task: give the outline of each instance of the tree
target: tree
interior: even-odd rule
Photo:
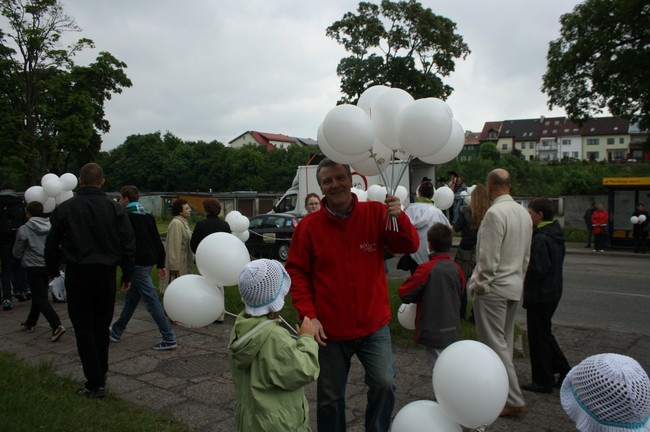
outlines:
[[[456,25],[453,21],[437,15],[414,0],[395,2],[383,0],[380,5],[367,2],[360,2],[356,14],[349,12],[326,29],[326,34],[342,45],[351,55],[341,60],[336,71],[341,78],[342,102],[355,102],[364,90],[372,85],[382,84],[403,89],[412,94],[415,98],[434,97],[446,99],[454,89],[443,82],[441,77],[447,77],[455,68],[454,59],[466,57],[470,52],[462,37],[455,33]]]
[[[65,48],[61,48],[61,39],[64,33],[81,31],[72,18],[65,15],[60,0],[0,0],[0,12],[7,20],[9,31],[0,30],[0,112],[5,120],[0,122],[0,150],[20,165],[26,183],[33,184],[47,171],[62,172],[72,165],[78,166],[96,157],[101,147],[101,133],[109,132],[110,124],[105,120],[104,103],[115,93],[121,93],[122,88],[132,86],[123,70],[127,66],[108,53],[102,51],[90,66],[76,66],[73,61],[75,55],[84,49],[95,47],[91,39],[82,38]]]
[[[650,11],[647,0],[587,0],[574,8],[573,12],[561,16],[561,37],[549,43],[547,71],[543,77],[543,90],[548,96],[549,109],[555,106],[564,107],[569,117],[580,125],[592,116],[607,107],[612,115],[638,121],[641,127],[646,129],[650,127]]]

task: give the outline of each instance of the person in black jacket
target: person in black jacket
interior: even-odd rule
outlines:
[[[152,266],[156,264],[159,280],[164,280],[166,276],[165,263],[165,251],[153,216],[145,211],[144,207],[139,202],[140,195],[136,186],[130,185],[122,188],[121,192],[120,204],[124,206],[135,235],[136,245],[134,264],[134,271],[131,281],[131,288],[127,290],[124,299],[124,305],[119,317],[112,325],[109,331],[109,337],[112,342],[119,342],[140,300],[144,301],[147,310],[157,324],[162,340],[151,348],[158,350],[169,350],[177,348],[176,336],[160,302],[151,277]]]
[[[51,229],[46,240],[45,251],[46,269],[51,280],[58,275],[61,262],[65,263],[65,284],[68,302],[68,312],[75,331],[77,347],[86,380],[84,387],[76,391],[81,397],[103,398],[106,392],[105,388],[108,369],[109,336],[108,329],[113,316],[116,292],[116,268],[119,264],[122,270],[121,285],[123,289],[128,289],[133,271],[133,258],[135,251],[135,240],[132,228],[125,210],[116,202],[110,199],[100,188],[104,184],[103,171],[99,164],[89,163],[81,168],[79,176],[80,187],[76,196],[60,204],[50,215]]]
[[[565,254],[565,241],[563,232],[558,222],[553,220],[553,211],[551,203],[547,198],[536,198],[529,203],[528,209],[534,226],[530,259],[524,282],[524,295],[523,306],[527,312],[527,323],[532,375],[532,382],[520,386],[524,390],[542,393],[551,393],[554,386],[559,388],[570,367],[552,332],[552,317],[561,298],[563,286],[563,265]],[[555,380],[555,373],[559,374],[559,379]]]
[[[195,227],[190,240],[190,247],[193,253],[195,254],[200,243],[204,238],[211,234],[219,232],[231,233],[232,232],[229,224],[224,220],[218,217],[222,209],[220,201],[215,198],[209,198],[203,201],[204,211],[205,209],[206,219],[198,222]],[[225,313],[222,314],[214,323],[223,323]],[[224,287],[217,286],[217,288],[224,294]]]

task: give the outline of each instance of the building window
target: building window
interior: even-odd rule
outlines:
[[[563,152],[563,158],[569,158],[570,154],[570,152]]]
[[[607,144],[609,145],[613,145],[615,143],[615,139],[613,138],[607,138]]]
[[[587,145],[598,145],[599,143],[599,138],[591,138],[587,139]]]
[[[623,137],[619,138],[619,144],[624,144],[625,141]]]
[[[562,145],[570,145],[571,143],[572,142],[568,139],[563,139],[562,141]]]
[[[534,142],[530,142],[529,145],[529,149],[534,149]]]
[[[641,160],[642,158],[643,160],[643,150],[634,150],[632,153],[632,158]]]
[[[509,144],[506,143],[502,144],[502,150],[508,150],[508,145]]]
[[[574,151],[573,153],[573,157],[576,158],[580,157],[579,156],[579,152],[578,151]]]
[[[599,159],[599,152],[597,151],[593,151],[591,152],[587,152],[587,159],[592,159],[596,160]]]
[[[612,156],[614,160],[621,160],[625,158],[625,151],[623,150],[618,150],[620,151],[616,151],[612,152]]]

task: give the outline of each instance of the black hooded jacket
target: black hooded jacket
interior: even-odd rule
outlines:
[[[558,222],[555,221],[540,228],[534,228],[532,240],[530,259],[524,282],[524,296],[523,307],[545,304],[557,304],[561,298],[563,286],[563,265],[565,254],[565,241],[564,234]]]

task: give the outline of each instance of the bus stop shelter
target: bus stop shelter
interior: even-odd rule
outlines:
[[[604,177],[603,184],[608,190],[608,203],[609,223],[608,236],[609,242],[612,248],[633,248],[633,237],[632,233],[633,225],[630,220],[637,203],[641,203],[645,205],[646,209],[650,207],[650,177]]]

